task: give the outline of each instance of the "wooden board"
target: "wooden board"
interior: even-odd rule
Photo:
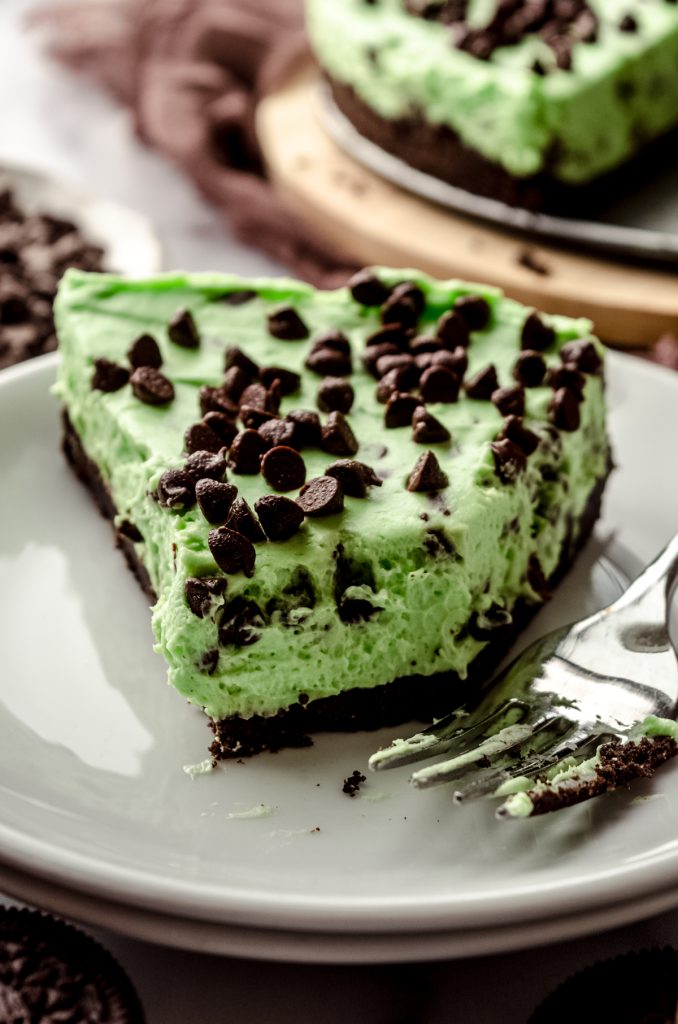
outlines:
[[[664,332],[678,333],[678,273],[645,266],[631,266],[603,257],[537,244],[445,210],[392,185],[360,165],[337,147],[323,128],[315,73],[306,69],[259,104],[257,130],[272,181],[289,207],[335,246],[360,263],[415,267],[438,277],[460,277],[499,286],[516,299],[548,311],[592,318],[601,337],[617,345],[650,345]],[[525,265],[526,255],[542,272]]]

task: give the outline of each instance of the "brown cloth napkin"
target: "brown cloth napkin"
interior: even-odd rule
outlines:
[[[356,265],[318,238],[287,211],[266,181],[254,129],[254,110],[260,97],[273,88],[308,52],[304,34],[302,0],[63,0],[55,0],[31,16],[31,23],[46,29],[50,52],[71,67],[96,79],[132,109],[140,137],[165,153],[192,177],[207,197],[226,213],[237,236],[258,247],[315,285],[332,286],[343,282]]]

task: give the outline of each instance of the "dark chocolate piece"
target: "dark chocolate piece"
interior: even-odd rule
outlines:
[[[483,297],[476,295],[465,295],[456,299],[453,307],[454,311],[462,316],[467,323],[470,330],[475,331],[484,329],[489,324],[491,313],[489,304]]]
[[[577,393],[566,388],[560,388],[555,392],[549,407],[549,411],[552,421],[556,427],[567,432],[572,432],[578,430],[580,423],[580,404],[581,398]]]
[[[343,781],[342,791],[352,798],[359,792],[361,784],[366,781],[366,776],[356,769],[354,772]]]
[[[212,525],[219,525],[225,523],[232,505],[237,495],[237,488],[231,484],[204,478],[197,482],[195,489],[196,498],[200,509],[206,520]]]
[[[412,416],[413,440],[419,444],[429,444],[442,443],[450,440],[450,434],[447,428],[435,417],[422,406],[419,406],[414,412]]]
[[[396,324],[405,328],[415,328],[419,318],[416,302],[407,294],[396,294],[395,290],[381,307],[381,315],[383,324]]]
[[[291,307],[283,307],[269,313],[267,319],[268,332],[274,337],[281,340],[303,340],[309,336],[308,328],[298,313]]]
[[[397,323],[389,323],[384,325],[368,336],[365,343],[367,349],[372,348],[387,343],[396,345],[402,352],[407,349],[409,340],[413,333],[412,331]]]
[[[399,352],[380,355],[376,362],[375,368],[377,376],[381,378],[394,369],[401,369],[408,370],[410,378],[408,381],[408,386],[414,386],[419,376],[413,356],[409,353]]]
[[[382,481],[370,466],[358,461],[344,458],[333,463],[325,469],[325,475],[335,477],[341,485],[344,494],[357,498],[366,498],[368,486],[382,486]]]
[[[552,346],[556,338],[556,333],[554,329],[546,324],[537,312],[531,312],[525,320],[521,333],[521,348],[533,350],[542,351]]]
[[[493,364],[489,364],[464,382],[464,388],[468,397],[475,400],[490,400],[492,395],[498,388],[498,382],[496,370]]]
[[[509,415],[504,422],[501,430],[497,437],[497,440],[508,439],[515,443],[526,455],[530,455],[535,451],[539,444],[539,437],[533,432],[524,426],[522,418],[514,415]]]
[[[367,269],[359,271],[350,278],[347,285],[354,300],[361,305],[369,307],[381,306],[388,298],[390,290],[376,275]]]
[[[496,389],[491,396],[491,401],[504,416],[512,415],[517,416],[522,416],[525,411],[525,393],[522,387],[519,386],[515,387],[504,387]]]
[[[195,481],[189,472],[179,469],[171,469],[163,473],[159,481],[156,493],[159,504],[174,511],[183,512],[191,508],[195,503]]]
[[[514,379],[525,387],[535,387],[540,385],[544,378],[546,371],[546,364],[543,357],[539,352],[525,348],[519,355],[514,366],[512,371]]]
[[[241,407],[250,407],[274,413],[277,413],[277,408],[271,408],[270,394],[267,388],[261,383],[254,383],[247,386],[241,394],[239,401]]]
[[[636,33],[638,30],[638,24],[637,20],[633,14],[627,13],[620,21],[618,27],[621,32],[628,33]]]
[[[227,394],[229,399],[234,403],[238,403],[243,393],[250,384],[252,379],[248,372],[240,366],[236,364],[227,369],[224,376],[224,383],[223,388]]]
[[[315,411],[298,409],[289,411],[285,420],[293,424],[295,432],[295,443],[293,447],[303,448],[308,447],[321,447],[322,433],[320,418]]]
[[[436,336],[443,344],[446,348],[453,350],[459,346],[467,348],[470,342],[469,326],[467,321],[460,313],[453,311],[448,311],[438,320],[436,331]]]
[[[376,377],[380,376],[377,370],[377,365],[382,357],[389,355],[403,355],[402,350],[395,344],[391,342],[384,342],[373,346],[367,347],[362,357],[363,364],[367,372]]]
[[[324,476],[314,478],[305,484],[296,500],[307,517],[321,517],[336,514],[342,511],[344,506],[343,491],[339,480],[332,476]]]
[[[128,358],[131,366],[135,369],[143,366],[147,366],[158,369],[162,366],[162,356],[157,341],[149,334],[142,334],[133,342],[128,351]]]
[[[527,457],[524,451],[513,441],[508,438],[491,442],[490,446],[492,451],[496,472],[502,482],[506,484],[514,483],[518,476],[525,470],[527,463]]]
[[[376,398],[379,403],[386,404],[393,395],[397,393],[406,393],[408,389],[408,385],[411,378],[408,368],[404,367],[395,367],[387,372],[379,381],[376,390]]]
[[[188,578],[184,585],[184,592],[190,610],[199,618],[209,617],[213,603],[213,598],[220,596],[225,592],[227,583],[225,577],[205,577],[201,578]]]
[[[258,520],[245,499],[236,496],[224,525],[248,538],[253,543],[259,543],[266,540],[266,536]]]
[[[134,394],[138,399],[146,404],[157,406],[169,404],[174,398],[175,393],[172,383],[161,372],[150,367],[139,367],[133,371],[130,377],[130,383]]]
[[[336,349],[325,346],[314,347],[305,360],[305,366],[310,370],[322,376],[349,376],[352,372],[352,363],[350,355]]]
[[[281,495],[265,495],[255,503],[255,510],[267,536],[272,541],[283,541],[288,539],[296,533],[302,524],[304,517],[303,511],[295,501]]]
[[[295,424],[287,420],[282,420],[278,418],[270,418],[263,423],[257,428],[260,435],[265,441],[269,447],[273,447],[277,445],[285,445],[294,448],[298,448]]]
[[[248,376],[248,378],[253,379],[257,377],[259,372],[258,364],[248,356],[237,346],[231,346],[226,349],[225,368],[227,372],[231,367],[236,366],[240,367]]]
[[[385,427],[391,429],[410,425],[415,411],[421,404],[421,399],[410,394],[394,392],[390,397],[386,405],[385,414]]]
[[[439,363],[428,368],[422,373],[419,384],[422,398],[426,403],[453,403],[457,401],[461,382],[459,377],[443,364]]]
[[[602,367],[602,360],[594,344],[590,340],[582,339],[566,343],[560,350],[560,356],[563,363],[573,367],[582,373],[594,374]]]
[[[112,393],[118,391],[129,381],[130,375],[127,369],[105,358],[97,358],[94,362],[94,372],[91,381],[91,386],[93,390],[99,390],[106,393]]]
[[[181,347],[188,349],[197,349],[200,344],[200,337],[191,312],[187,309],[181,309],[176,311],[169,321],[168,330],[168,335],[171,341]]]
[[[278,379],[281,394],[285,396],[296,392],[299,388],[301,379],[299,374],[295,372],[281,367],[273,366],[269,366],[260,368],[259,375],[260,379],[266,388],[270,388],[274,381]]]
[[[342,378],[326,377],[321,383],[317,395],[317,404],[319,409],[324,412],[338,411],[345,414],[349,412],[353,404],[354,398],[354,391],[352,385]]]
[[[447,476],[442,470],[434,453],[429,450],[421,455],[408,479],[407,490],[414,492],[432,492],[446,488],[449,483]]]
[[[228,463],[235,473],[252,475],[260,472],[260,460],[267,448],[267,444],[256,430],[248,428],[239,433],[233,441],[229,450]]]
[[[331,454],[341,456],[350,456],[356,454],[359,446],[348,422],[340,411],[334,411],[329,414],[326,422],[322,429],[321,448]]]
[[[213,453],[218,453],[224,445],[222,438],[205,422],[201,422],[190,425],[186,430],[184,434],[184,449],[187,453],[192,454],[199,451],[207,451]]]
[[[211,552],[218,566],[227,574],[234,574],[241,571],[248,577],[253,576],[256,557],[256,553],[253,545],[246,537],[225,526],[221,526],[211,530],[208,535],[208,544]]]
[[[239,415],[243,426],[247,429],[257,430],[271,419],[276,417],[271,413],[263,409],[248,405],[242,405],[239,411]]]
[[[223,449],[216,453],[211,453],[204,450],[194,452],[187,457],[183,467],[194,482],[204,478],[219,480],[224,479],[226,472],[226,461]]]
[[[463,346],[459,346],[451,350],[444,349],[440,351],[432,353],[430,365],[434,366],[441,365],[446,367],[462,379],[466,372],[468,365],[468,356],[467,351]]]
[[[223,412],[211,411],[205,414],[203,418],[203,423],[209,427],[218,437],[224,447],[229,447],[238,431],[237,427],[233,419]]]
[[[297,490],[303,485],[306,477],[306,469],[304,461],[299,452],[290,447],[280,445],[270,449],[264,455],[261,461],[261,471],[267,483],[277,491],[282,492]]]
[[[544,383],[556,390],[565,387],[582,397],[585,386],[585,376],[571,365],[561,365],[550,369],[547,372]]]
[[[414,356],[425,353],[431,353],[437,351],[442,351],[442,343],[437,339],[430,335],[417,335],[409,341],[409,351]]]

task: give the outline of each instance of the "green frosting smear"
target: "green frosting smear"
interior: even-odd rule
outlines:
[[[589,0],[600,22],[597,42],[574,44],[572,70],[555,69],[553,51],[536,35],[529,36],[516,45],[499,47],[486,62],[453,47],[448,26],[407,14],[402,0],[384,0],[371,4],[361,0],[306,0],[308,34],[320,64],[337,80],[354,88],[359,97],[383,118],[396,119],[422,114],[430,124],[451,127],[464,143],[519,178],[545,171],[569,185],[584,183],[628,160],[646,142],[678,125],[678,6],[668,0],[648,0],[630,5],[628,0]],[[468,21],[476,26],[486,24],[495,6],[483,0],[471,0]],[[632,8],[638,31],[621,31],[619,25]],[[550,72],[542,77],[530,69],[537,60]]]
[[[487,642],[469,635],[469,617],[499,606],[511,613],[517,600],[541,601],[528,582],[528,562],[537,553],[546,577],[554,571],[594,486],[608,471],[603,376],[587,374],[578,431],[554,431],[547,414],[553,391],[545,386],[527,389],[525,422],[541,440],[515,484],[498,480],[490,446],[504,419],[489,401],[470,400],[462,393],[457,404],[429,404],[429,410],[450,430],[452,441],[431,446],[450,482],[438,497],[406,490],[407,476],[426,447],[413,442],[411,427],[384,429],[384,407],[375,400],[375,382],[361,366],[366,337],[380,326],[379,310],[361,307],[345,288],[325,293],[286,279],[248,281],[220,274],[173,274],[140,281],[69,271],[61,283],[55,309],[62,361],[56,388],[89,457],[97,464],[121,517],[136,526],[144,540],[135,545],[159,598],[152,614],[157,647],[167,660],[171,685],[213,717],[269,715],[296,702],[302,693],[312,700],[355,687],[371,687],[403,676],[454,671],[462,677]],[[254,575],[232,574],[203,619],[188,608],[183,587],[187,578],[222,576],[208,547],[209,525],[197,507],[181,515],[161,507],[152,495],[164,470],[181,467],[184,431],[199,418],[199,386],[222,384],[225,348],[237,345],[261,366],[274,365],[302,373],[301,390],[283,399],[281,410],[314,409],[320,377],[303,368],[315,337],[331,328],[343,331],[352,342],[355,400],[348,419],[360,446],[356,458],[370,465],[384,482],[362,499],[346,497],[343,513],[307,520],[289,541],[257,543]],[[494,290],[457,281],[436,282],[416,271],[376,270],[386,284],[414,280],[426,297],[419,332],[431,334],[439,317],[463,294],[481,294],[491,307],[490,325],[473,333],[469,353],[469,375],[494,362],[501,385],[510,385],[527,309]],[[135,399],[129,384],[110,394],[91,388],[94,359],[103,357],[125,366],[130,343],[144,332],[155,336],[177,397],[169,406],[155,407]],[[293,307],[309,327],[308,339],[279,341],[267,331],[267,314],[281,305]],[[168,340],[167,322],[181,306],[190,309],[202,338],[199,349],[185,349]],[[590,336],[590,322],[549,316],[557,340],[543,355],[551,367],[560,364],[559,350],[566,341]],[[248,617],[247,646],[219,640],[220,624],[255,606],[258,614]],[[252,507],[259,497],[272,492],[261,475],[245,476],[229,470],[228,478]],[[313,447],[303,450],[308,479],[322,474],[335,457]],[[357,622],[342,622],[337,607],[348,597],[357,598],[370,614]],[[255,296],[243,305],[230,305],[223,296],[249,289]]]

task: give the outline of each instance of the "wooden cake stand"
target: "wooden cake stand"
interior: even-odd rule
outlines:
[[[650,345],[664,332],[678,333],[678,274],[670,270],[624,264],[599,254],[586,254],[531,241],[456,214],[397,187],[357,163],[334,143],[322,126],[317,74],[307,68],[261,102],[258,109],[258,133],[272,182],[291,209],[355,262],[418,268],[440,278],[457,277],[494,284],[518,300],[548,311],[592,318],[601,337],[615,345]]]

